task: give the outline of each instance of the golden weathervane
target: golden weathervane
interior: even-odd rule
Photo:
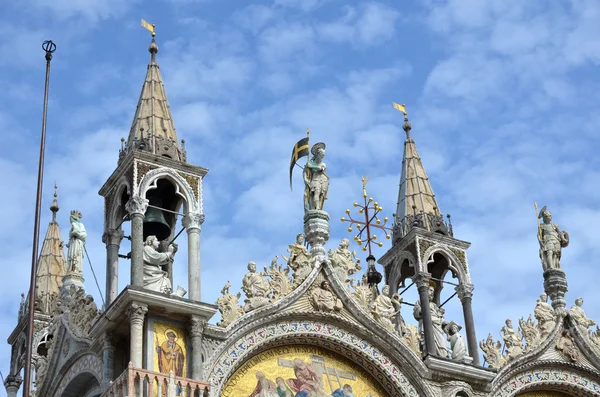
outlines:
[[[156,34],[155,33],[155,24],[150,24],[146,21],[143,19],[141,19],[141,22],[142,26],[151,32],[153,38]]]
[[[372,233],[372,228],[376,228],[385,232],[386,239],[390,239],[390,233],[392,229],[386,226],[388,218],[384,216],[382,223],[378,216],[384,209],[371,197],[367,198],[368,196],[366,189],[366,185],[368,181],[368,176],[361,178],[363,186],[363,200],[365,204],[361,205],[357,202],[354,203],[354,207],[358,207],[358,213],[364,215],[364,221],[352,218],[349,208],[345,211],[349,218],[342,217],[341,222],[350,222],[350,226],[347,230],[350,232],[354,231],[353,226],[356,225],[357,234],[354,237],[354,241],[361,246],[363,251],[369,251],[369,255],[372,255],[371,248],[371,242],[382,248],[383,242],[376,242],[377,236]]]

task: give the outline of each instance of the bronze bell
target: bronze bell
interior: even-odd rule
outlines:
[[[149,206],[146,211],[143,226],[143,237],[145,241],[148,236],[153,235],[160,241],[167,239],[171,234],[171,229],[164,216],[163,211],[155,207],[161,207],[162,209],[162,200],[158,197],[151,197],[148,204],[154,207]]]

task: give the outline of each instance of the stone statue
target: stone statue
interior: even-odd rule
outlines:
[[[242,289],[246,296],[244,310],[246,313],[266,305],[268,302],[268,297],[270,294],[270,285],[262,273],[256,273],[256,262],[248,262],[248,271],[242,281]]]
[[[563,330],[561,338],[557,341],[556,346],[557,350],[561,351],[571,362],[575,362],[579,361],[580,357],[580,352],[576,345],[573,337],[570,331],[565,329]]]
[[[540,257],[542,261],[543,270],[546,271],[550,269],[560,269],[561,248],[567,247],[569,243],[569,236],[567,232],[561,231],[558,225],[551,223],[552,219],[552,213],[544,206],[537,217],[543,219],[543,223],[539,225],[538,236],[540,247]]]
[[[419,337],[419,333],[417,327],[411,324],[406,324],[402,329],[402,341],[414,352],[420,357],[422,353],[420,348],[421,344],[421,341]]]
[[[487,340],[482,340],[479,345],[481,349],[484,353],[484,360],[488,362],[488,367],[494,369],[498,369],[507,364],[507,359],[501,354],[501,350],[502,344],[498,341],[494,341],[492,334],[489,334]]]
[[[155,291],[180,297],[182,297],[187,293],[180,285],[175,292],[172,292],[172,287],[169,275],[162,267],[168,265],[173,255],[174,249],[173,245],[169,245],[168,252],[158,252],[158,248],[160,244],[155,235],[151,235],[146,238],[143,254],[143,274],[144,288]]]
[[[326,165],[323,161],[326,147],[325,143],[319,142],[312,146],[311,151],[313,156],[307,163],[305,167],[303,176],[305,184],[304,200],[305,212],[311,210],[323,210],[324,202],[327,198],[328,187],[329,183],[329,178],[326,174]]]
[[[91,295],[84,296],[84,289],[78,289],[70,302],[67,320],[70,330],[77,336],[81,338],[88,337],[89,332],[98,314],[98,309]]]
[[[428,291],[428,296],[432,320],[436,354],[441,357],[448,357],[448,353],[446,343],[446,336],[444,336],[443,325],[445,322],[444,316],[445,310],[439,307],[434,301],[434,294],[435,288],[430,283]],[[420,299],[415,304],[413,312],[414,317],[419,323],[419,330],[420,338],[423,342],[425,339],[424,334],[422,310]]]
[[[571,317],[577,326],[581,329],[583,333],[587,335],[589,327],[596,325],[594,321],[590,319],[586,316],[584,311],[582,307],[584,300],[580,297],[575,300],[575,305],[570,308],[569,313]]]
[[[521,335],[522,335],[526,342],[526,347],[524,351],[528,352],[535,349],[540,345],[542,341],[539,329],[535,324],[533,319],[530,314],[526,321],[522,316],[519,320],[519,331]]]
[[[392,333],[396,333],[396,327],[394,323],[394,319],[396,315],[399,315],[402,298],[397,294],[395,294],[391,297],[389,296],[390,292],[390,287],[386,284],[382,289],[382,293],[376,297],[373,307],[371,312],[377,322],[387,330]]]
[[[554,328],[556,324],[556,318],[554,310],[551,305],[547,301],[547,294],[542,293],[539,300],[537,300],[536,305],[534,309],[534,315],[538,322],[538,326],[540,331],[540,337],[542,341],[545,340]]]
[[[512,321],[508,318],[505,322],[505,326],[501,329],[500,333],[504,341],[506,348],[507,354],[506,354],[508,361],[522,354],[523,350],[523,345],[521,336],[514,329],[512,325]]]
[[[350,279],[350,285],[354,291],[350,292],[352,296],[363,309],[369,312],[373,303],[373,288],[368,284],[367,280],[367,276],[368,275],[364,274],[362,280],[355,283],[355,279]]]
[[[274,302],[288,295],[293,289],[291,280],[287,277],[291,268],[287,267],[283,270],[282,266],[277,264],[278,256],[275,256],[271,263],[269,268],[264,267],[264,272],[266,276],[270,277],[269,283],[272,290],[270,301]]]
[[[290,252],[290,258],[283,257],[286,261],[293,272],[294,287],[300,285],[309,275],[312,269],[310,258],[310,256],[304,244],[304,234],[301,233],[296,236],[296,242],[288,246],[288,252]]]
[[[329,282],[325,280],[318,286],[313,289],[310,295],[310,301],[315,310],[328,312],[335,311],[341,311],[343,305],[340,299],[338,299],[331,289]]]
[[[355,251],[351,251],[348,249],[350,242],[347,238],[343,238],[338,247],[334,250],[329,250],[328,255],[332,266],[338,276],[343,283],[347,281],[349,276],[362,269],[359,264],[359,261],[357,260]]]
[[[599,351],[600,353],[600,326],[596,325],[596,330],[594,331],[590,331],[589,333],[589,337],[597,351]]]
[[[468,355],[465,343],[463,337],[458,333],[462,328],[461,326],[452,321],[445,325],[444,329],[447,335],[447,339],[450,343],[451,350],[451,354],[450,358],[457,361],[470,361],[472,360]]]
[[[216,324],[221,327],[226,327],[244,314],[243,310],[238,303],[241,296],[241,292],[236,295],[232,295],[229,291],[231,285],[229,281],[228,281],[221,291],[222,296],[217,299],[216,303],[219,309],[221,316],[221,320]]]
[[[69,241],[67,245],[68,250],[67,257],[67,273],[73,273],[71,274],[81,275],[83,271],[82,268],[84,252],[84,247],[87,237],[87,233],[83,224],[81,221],[82,215],[79,211],[71,211],[70,218],[71,228],[69,232]]]

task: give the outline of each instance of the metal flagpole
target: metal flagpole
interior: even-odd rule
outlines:
[[[45,146],[49,80],[50,72],[50,63],[52,59],[52,53],[56,50],[56,46],[51,40],[43,41],[42,48],[45,52],[46,66],[45,84],[42,125],[38,174],[34,227],[32,250],[32,261],[30,285],[29,294],[27,339],[26,352],[26,359],[24,365],[24,386],[23,397],[30,397],[31,393],[32,379],[31,379],[34,327],[34,313],[35,293],[37,269],[37,262],[39,242],[39,236],[41,207]]]

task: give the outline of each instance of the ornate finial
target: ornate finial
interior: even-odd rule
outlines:
[[[375,234],[371,235],[371,228],[377,228],[383,230],[386,234],[386,238],[390,239],[390,234],[391,228],[385,226],[388,220],[388,217],[383,218],[383,225],[378,217],[378,216],[383,209],[372,197],[367,198],[368,196],[366,189],[366,185],[368,181],[368,176],[366,176],[361,179],[363,186],[363,195],[364,205],[361,205],[357,202],[354,203],[354,207],[359,207],[359,214],[364,214],[364,221],[354,220],[350,214],[350,209],[346,209],[346,213],[349,217],[349,219],[342,217],[341,222],[350,222],[351,226],[348,228],[348,232],[352,232],[353,228],[352,225],[356,225],[358,232],[354,239],[357,244],[362,246],[363,251],[369,251],[369,255],[372,256],[371,245],[372,242],[380,247],[384,246],[382,242],[374,242],[377,238]],[[363,241],[363,233],[366,233],[366,237]]]
[[[71,216],[76,218],[80,220],[82,217],[82,216],[81,212],[74,210],[73,209],[70,213]]]
[[[57,198],[57,189],[58,187],[55,181],[54,188],[54,198]]]
[[[403,128],[407,135],[407,139],[410,139],[410,131],[412,127],[407,117],[406,106],[405,104],[401,104],[401,105],[394,102],[393,101],[393,105],[395,109],[403,113],[404,115],[404,121]]]

